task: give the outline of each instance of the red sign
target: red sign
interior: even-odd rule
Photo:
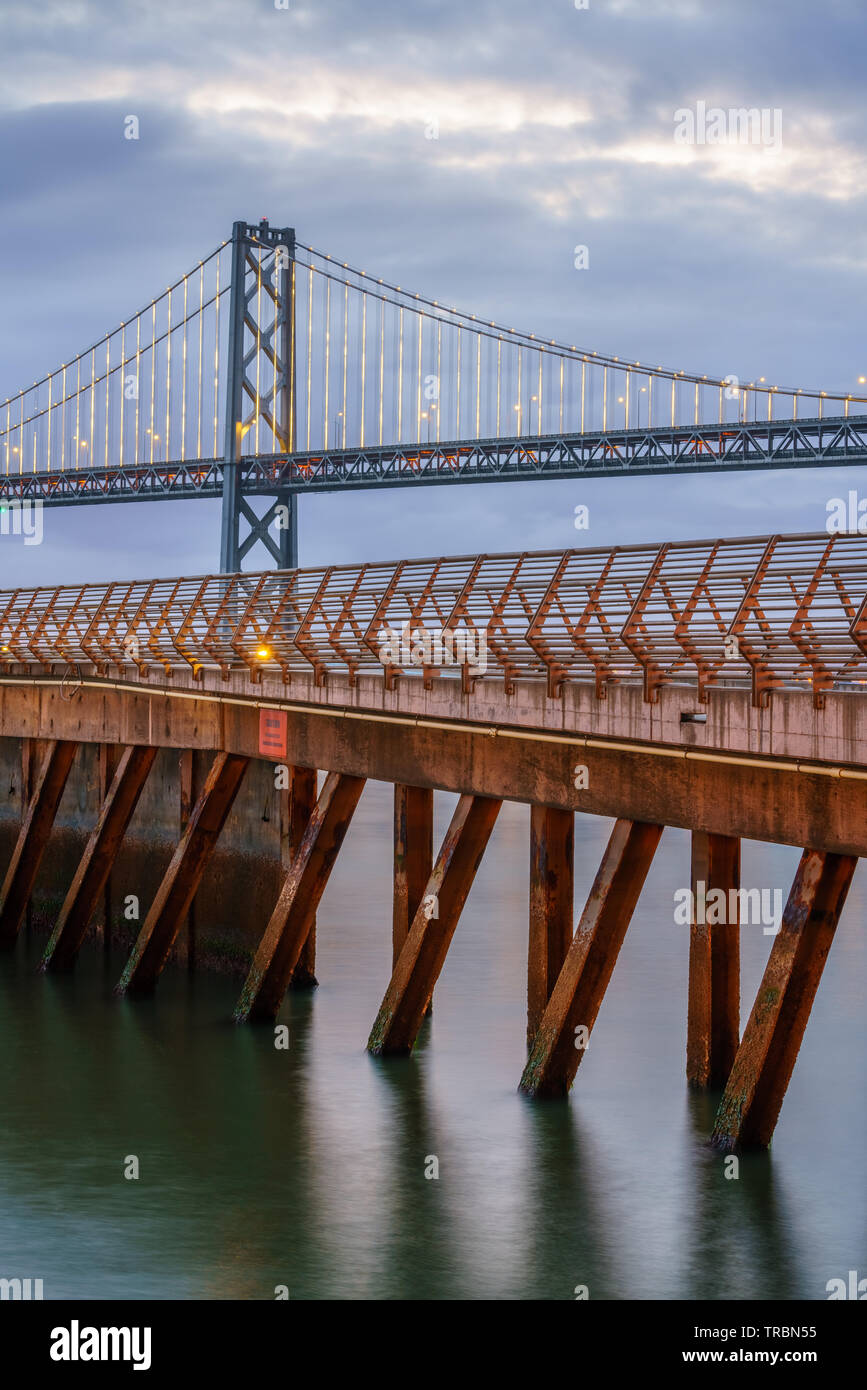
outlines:
[[[287,713],[282,711],[261,709],[259,725],[259,752],[261,756],[285,759],[287,754]]]

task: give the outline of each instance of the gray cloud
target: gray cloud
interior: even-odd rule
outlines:
[[[146,302],[227,235],[237,217],[295,223],[301,239],[436,298],[567,341],[690,370],[850,390],[867,365],[860,327],[867,261],[863,234],[865,161],[861,150],[864,20],[855,2],[809,3],[593,0],[585,13],[566,0],[464,3],[328,0],[277,11],[272,2],[13,4],[0,10],[0,174],[0,399],[57,364]],[[858,483],[855,474],[807,473],[440,489],[312,498],[303,502],[302,561],[573,544],[573,503],[591,502],[589,543],[822,526],[825,498]],[[56,511],[46,516],[46,544],[25,551],[0,540],[0,583],[195,571],[215,565],[217,526],[213,503]],[[686,163],[673,160],[672,112],[699,99],[723,105],[779,105],[785,122],[782,152],[695,150]],[[141,121],[141,140],[123,140],[123,118],[133,112]],[[590,246],[591,270],[573,270],[574,244]],[[424,140],[424,122],[439,119],[440,140]]]

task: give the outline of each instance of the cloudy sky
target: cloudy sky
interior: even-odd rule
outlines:
[[[867,16],[857,0],[591,0],[582,10],[571,0],[291,0],[280,10],[273,0],[0,0],[0,392],[5,398],[114,327],[229,235],[236,218],[296,226],[300,239],[400,284],[536,333],[688,371],[850,391],[867,369],[863,324],[867,269],[863,73]],[[822,529],[828,498],[864,483],[859,470],[521,484],[309,497],[301,503],[301,563],[777,531]],[[218,504],[201,502],[54,510],[45,514],[42,546],[0,537],[0,585],[199,572],[217,567]],[[674,112],[698,103],[780,109],[783,141],[778,147],[676,144]],[[590,506],[591,531],[577,535],[572,523],[576,503]],[[590,269],[574,269],[575,245],[589,246]],[[124,119],[139,118],[140,140],[124,140]]]

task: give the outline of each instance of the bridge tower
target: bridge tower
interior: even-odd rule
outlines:
[[[245,557],[259,543],[281,569],[297,567],[297,495],[289,489],[277,489],[265,512],[260,516],[244,493],[241,465],[244,454],[291,454],[295,448],[295,233],[292,228],[272,228],[266,219],[255,225],[238,220],[233,227],[224,449],[220,567],[222,572],[238,572]],[[242,520],[247,532],[241,537]]]

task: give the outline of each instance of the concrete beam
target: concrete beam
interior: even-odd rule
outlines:
[[[571,727],[558,734],[489,725],[452,725],[315,705],[298,709],[285,704],[294,762],[309,767],[328,767],[341,773],[495,798],[542,804],[565,810],[813,848],[836,853],[867,855],[867,772],[858,768],[841,777],[836,769],[712,750],[584,738]],[[0,724],[9,735],[39,737],[52,732],[94,742],[155,743],[160,746],[219,748],[248,757],[259,757],[259,708],[252,702],[184,692],[180,699],[164,691],[83,687],[71,702],[62,701],[57,686],[0,685]],[[576,791],[573,773],[577,763],[587,767],[587,785]]]

